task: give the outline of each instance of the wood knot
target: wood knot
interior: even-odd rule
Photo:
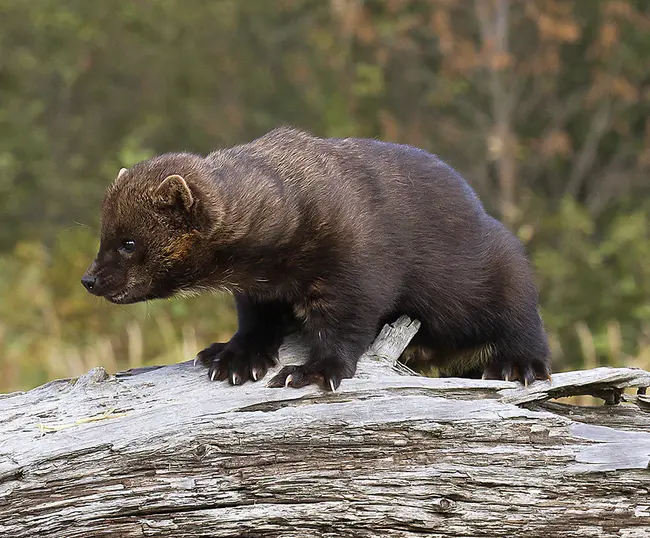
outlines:
[[[444,498],[436,499],[433,503],[433,509],[439,512],[449,512],[454,510],[456,505],[455,501],[442,497]]]

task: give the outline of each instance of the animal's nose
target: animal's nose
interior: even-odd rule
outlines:
[[[96,283],[96,277],[94,276],[84,275],[81,280],[81,282],[85,288],[89,291],[92,291]]]

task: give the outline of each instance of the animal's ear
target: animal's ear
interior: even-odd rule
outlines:
[[[120,179],[127,171],[127,169],[125,168],[121,168],[118,174],[116,179]]]
[[[185,212],[189,211],[193,204],[194,200],[192,193],[184,178],[179,175],[170,175],[158,186],[154,194],[155,200],[159,207],[172,207],[176,206]]]

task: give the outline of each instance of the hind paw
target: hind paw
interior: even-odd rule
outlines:
[[[483,373],[482,379],[499,379],[507,381],[520,381],[525,387],[537,380],[551,380],[551,369],[550,365],[546,360],[532,359],[533,360],[519,361],[515,360],[509,361],[495,361],[489,364],[485,369]]]

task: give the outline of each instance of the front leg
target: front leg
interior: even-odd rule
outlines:
[[[201,362],[209,368],[208,375],[212,381],[228,379],[231,384],[238,385],[250,380],[257,381],[263,378],[267,372],[276,362],[279,348],[282,343],[288,319],[288,307],[278,302],[262,302],[238,293],[235,297],[238,320],[238,330],[228,343],[215,343],[198,353],[196,361]]]
[[[282,368],[279,373],[269,381],[268,386],[273,388],[289,386],[297,388],[315,383],[325,390],[337,390],[343,378],[350,378],[354,376],[359,358],[367,349],[374,339],[377,325],[376,310],[360,308],[358,304],[353,306],[354,302],[349,302],[344,307],[324,309],[321,305],[308,311],[304,327],[304,332],[308,340],[310,349],[307,361],[302,365],[292,365]]]

